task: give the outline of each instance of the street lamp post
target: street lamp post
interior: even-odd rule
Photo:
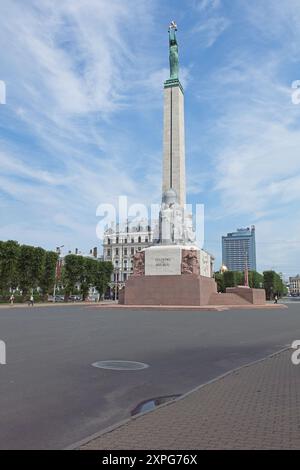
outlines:
[[[119,283],[120,269],[119,266],[116,270],[116,280],[115,287],[114,300],[117,301],[119,288]]]
[[[55,275],[55,280],[53,294],[53,302],[55,303],[56,290],[57,286],[58,271],[60,266],[60,261],[61,249],[65,246],[63,245],[60,246],[56,248],[56,252],[58,253],[58,259],[56,264]]]

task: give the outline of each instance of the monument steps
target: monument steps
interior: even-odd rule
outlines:
[[[211,305],[250,305],[251,303],[239,295],[232,293],[214,293],[210,296],[209,303]]]

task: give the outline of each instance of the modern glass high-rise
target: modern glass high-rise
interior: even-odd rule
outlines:
[[[231,271],[244,271],[247,265],[249,270],[256,270],[256,253],[255,230],[255,226],[251,226],[251,228],[245,228],[237,229],[237,232],[229,233],[227,235],[222,237],[222,263]]]

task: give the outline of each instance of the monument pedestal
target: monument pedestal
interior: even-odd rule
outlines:
[[[208,305],[211,294],[216,293],[217,289],[216,283],[213,278],[206,277],[192,274],[193,275],[178,275],[148,276],[132,276],[127,280],[125,288],[120,291],[119,298],[119,303],[127,305],[154,305],[195,306]]]
[[[134,273],[126,282],[125,286],[119,293],[119,303],[126,305],[197,306],[222,305],[263,305],[265,301],[265,291],[261,289],[254,289],[242,286],[227,289],[226,293],[218,294],[216,281],[211,277],[211,260],[210,255],[194,246],[178,245],[156,245],[137,253],[134,258]]]
[[[217,286],[215,281],[211,276],[211,259],[209,254],[202,250],[194,246],[186,245],[159,245],[147,248],[143,251],[136,253],[134,261],[134,273],[127,281],[124,289],[119,292],[119,303],[129,305],[164,305],[193,306],[208,305],[211,295],[217,292]]]

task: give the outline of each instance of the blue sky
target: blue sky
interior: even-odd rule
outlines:
[[[291,83],[300,78],[300,6],[298,0],[287,0],[283,3],[275,0],[109,0],[27,0],[2,0],[0,7],[0,79],[5,81],[7,89],[6,105],[0,105],[0,239],[13,239],[50,248],[63,244],[68,249],[79,248],[84,251],[99,243],[96,237],[96,207],[102,203],[115,203],[119,195],[127,195],[130,202],[159,202],[161,188],[163,82],[168,76],[168,23],[173,19],[177,21],[180,52],[181,79],[185,87],[188,202],[205,204],[205,247],[217,257],[216,266],[221,264],[221,235],[242,226],[256,225],[258,270],[273,268],[287,275],[300,272],[300,106],[292,103]]]

